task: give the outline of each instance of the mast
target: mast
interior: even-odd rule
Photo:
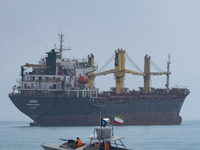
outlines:
[[[116,94],[122,94],[123,92],[123,87],[125,72],[125,50],[121,49],[122,50],[118,49],[118,51],[115,51],[115,68],[114,68],[116,72],[115,74],[114,72],[114,74],[116,81]]]
[[[150,56],[146,55],[144,59],[144,75],[145,73],[144,80],[144,92],[145,94],[149,93],[150,87]]]
[[[167,68],[167,76],[166,89],[168,94],[169,92],[169,80],[170,70],[169,72],[170,67],[170,63],[171,63],[170,59],[170,55],[168,55]]]
[[[58,48],[56,48],[56,44],[54,49],[57,50],[59,50],[61,58],[62,60],[62,54],[63,50],[71,50],[70,46],[69,48],[63,48],[64,46],[63,47],[64,38],[63,40],[64,34],[62,34],[62,32],[59,34],[58,35],[60,39],[60,47]]]

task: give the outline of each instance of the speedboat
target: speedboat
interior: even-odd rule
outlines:
[[[40,145],[45,149],[43,150],[69,150],[78,149],[76,146],[76,141],[72,139],[68,140],[64,139],[59,139],[65,142],[63,143],[58,143],[44,144]],[[81,147],[83,147],[85,145],[83,142]]]
[[[81,147],[76,147],[76,143],[74,139],[67,140],[61,139],[65,142],[64,143],[50,144],[44,144],[40,145],[45,149],[43,150],[129,150],[131,149],[127,149],[125,145],[124,145],[122,141],[123,137],[114,136],[113,133],[113,129],[112,131],[110,127],[104,127],[100,126],[100,127],[94,129],[93,135],[92,133],[89,137],[90,141],[86,143],[82,143]]]

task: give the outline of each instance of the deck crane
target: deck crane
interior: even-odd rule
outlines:
[[[134,75],[142,75],[142,76],[145,74],[137,72],[125,69],[125,50],[119,49],[115,51],[115,65],[114,69],[113,69],[98,73],[94,73],[94,72],[88,74],[88,80],[89,78],[88,87],[89,89],[93,89],[94,87],[93,88],[94,79],[96,76],[105,75],[113,73],[115,77],[116,81],[116,94],[122,94],[123,92],[123,85],[125,73],[130,73]],[[91,64],[91,66],[94,66],[94,56],[92,55],[88,57],[89,64]]]
[[[169,76],[171,73],[169,72],[169,68],[170,60],[168,60],[167,67],[167,72],[151,72],[150,70],[150,66],[151,60],[150,62],[151,57],[147,55],[144,57],[144,75],[145,73],[144,80],[144,93],[149,93],[150,91],[149,92],[150,88],[150,76],[166,75],[167,75],[167,81],[166,85],[167,91],[168,93],[169,87]]]
[[[97,76],[105,75],[113,73],[115,77],[116,83],[116,88],[115,93],[118,94],[122,94],[123,92],[123,88],[124,78],[126,73],[129,73],[133,75],[139,75],[144,77],[144,93],[149,93],[150,85],[150,76],[153,75],[164,75],[162,74],[168,75],[170,74],[169,71],[165,72],[150,72],[150,56],[146,55],[144,61],[144,72],[142,73],[126,69],[125,68],[125,50],[121,49],[119,49],[115,51],[115,64],[114,69],[109,70],[98,73],[96,73],[92,72],[88,74],[88,80],[89,78],[88,87],[89,89],[93,89],[94,87],[94,78]],[[88,63],[92,66],[94,66],[94,56],[91,54],[92,55],[88,56]]]

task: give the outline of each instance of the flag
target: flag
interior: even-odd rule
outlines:
[[[114,119],[114,123],[121,125],[124,121],[123,117],[116,115]]]
[[[107,121],[102,118],[101,119],[101,126],[106,127]]]

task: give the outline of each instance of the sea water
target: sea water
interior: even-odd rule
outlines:
[[[135,126],[114,126],[114,133],[115,135],[124,137],[123,142],[127,147],[136,150],[200,150],[200,121],[183,121],[181,125],[157,125]],[[89,142],[88,136],[94,132],[95,126],[79,127],[30,127],[28,122],[4,122],[0,121],[0,150],[43,150],[40,144],[49,143],[60,143],[59,138],[70,139],[76,139],[76,137],[80,137],[83,142]]]

